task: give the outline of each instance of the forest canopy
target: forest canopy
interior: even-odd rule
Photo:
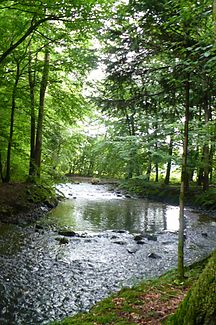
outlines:
[[[182,165],[182,150],[185,138],[184,129],[185,119],[188,123],[187,172],[187,182],[196,182],[206,190],[215,179],[215,74],[216,70],[215,39],[216,35],[214,7],[212,1],[167,1],[109,1],[101,0],[81,1],[50,1],[27,0],[23,1],[0,1],[0,30],[2,36],[0,42],[0,170],[2,183],[21,179],[34,179],[41,176],[50,177],[58,177],[66,173],[90,176],[106,176],[118,178],[141,178],[147,180],[162,181],[166,184],[179,179]],[[96,82],[88,76],[92,70],[103,77]]]

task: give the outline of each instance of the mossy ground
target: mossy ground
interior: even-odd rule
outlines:
[[[44,204],[51,207],[58,203],[55,197],[55,192],[51,185],[46,186],[39,184],[35,184],[20,182],[21,183],[16,183],[0,184],[0,221],[14,223],[18,223],[24,219],[29,219],[29,222],[33,221],[31,217],[34,213],[35,216],[35,210],[42,204]]]
[[[192,285],[197,280],[207,261],[203,261],[195,264],[193,266],[186,269],[186,280],[180,283],[178,279],[176,271],[171,271],[156,279],[146,281],[132,288],[126,288],[99,303],[87,313],[83,313],[59,322],[52,323],[52,325],[100,325],[104,324],[109,325],[124,325],[147,324],[156,325],[164,323],[168,316],[174,313]]]

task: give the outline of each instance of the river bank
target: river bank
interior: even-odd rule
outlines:
[[[142,179],[138,178],[133,178],[131,179],[122,181],[119,185],[119,189],[130,193],[135,194],[139,197],[146,198],[169,204],[175,205],[179,205],[180,184],[175,184],[165,185],[164,183],[156,182],[148,182]],[[185,205],[189,207],[201,210],[215,213],[216,211],[216,188],[213,186],[209,188],[209,190],[204,192],[201,187],[194,184],[192,184],[186,192],[185,197]]]
[[[54,188],[38,184],[39,185],[22,182],[23,183],[16,183],[0,184],[0,222],[6,223],[19,224],[29,224],[37,219],[56,206],[58,202],[55,192]]]
[[[58,201],[62,199],[61,192],[56,193],[55,188],[49,185],[33,184],[22,182],[18,183],[0,184],[0,222],[16,224],[28,224],[35,221],[58,204]],[[119,195],[130,197],[146,198],[153,201],[162,202],[166,204],[177,205],[179,204],[179,197],[180,185],[164,185],[163,183],[147,182],[139,178],[135,178],[128,180],[120,180],[105,178],[86,177],[73,175],[69,175],[62,181],[78,184],[83,182],[98,185],[108,184],[111,186],[111,190]],[[199,187],[191,186],[189,191],[186,194],[186,206],[211,215],[213,218],[216,217],[216,189],[213,187],[204,193]]]
[[[186,268],[186,277],[184,282],[179,282],[176,270],[172,270],[157,278],[147,281],[143,281],[138,285],[131,288],[125,288],[98,303],[87,313],[83,313],[67,318],[62,321],[52,323],[52,325],[77,325],[108,324],[112,325],[116,324],[129,325],[143,324],[148,325],[158,325],[165,324],[170,315],[173,315],[191,288],[197,280],[204,269],[209,259],[209,257]],[[173,325],[176,323],[169,323]]]

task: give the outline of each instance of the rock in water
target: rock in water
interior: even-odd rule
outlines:
[[[147,257],[154,259],[158,259],[162,257],[160,256],[155,253],[151,253],[147,255],[149,256]]]
[[[138,247],[136,246],[129,246],[128,245],[127,250],[130,254],[133,254],[137,252],[138,251]]]
[[[134,238],[135,241],[141,241],[143,238],[143,236],[141,235],[135,235]]]
[[[64,236],[69,237],[80,236],[78,234],[73,231],[68,230],[70,231],[64,230],[66,231],[59,231],[58,234]]]
[[[69,240],[67,238],[63,237],[59,238],[58,236],[57,238],[54,239],[56,240],[60,243],[59,244],[63,245],[61,244],[68,244],[69,242]]]
[[[157,241],[157,236],[156,236],[152,234],[146,234],[143,236],[149,240],[153,241]]]

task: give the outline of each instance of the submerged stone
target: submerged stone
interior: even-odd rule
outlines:
[[[80,235],[76,233],[76,232],[68,230],[69,231],[66,230],[64,231],[59,231],[58,234],[64,236],[69,237],[73,237],[78,236]]]
[[[134,238],[135,241],[141,241],[143,238],[143,236],[141,235],[135,235]]]
[[[127,243],[125,241],[119,240],[113,241],[114,244],[122,245],[126,245]]]
[[[157,236],[156,236],[152,234],[145,234],[144,237],[148,239],[150,242],[150,240],[153,241],[157,241]]]
[[[153,253],[148,254],[148,257],[154,259],[158,259],[163,258],[161,256],[157,255],[158,254],[151,252]]]
[[[63,237],[58,237],[54,239],[56,240],[60,243],[58,244],[68,244],[69,242],[69,240],[67,238]]]
[[[127,250],[130,254],[133,254],[137,252],[138,251],[138,247],[136,246],[129,246],[128,245]]]
[[[138,245],[142,245],[147,243],[146,242],[142,240],[138,240],[137,243]]]

